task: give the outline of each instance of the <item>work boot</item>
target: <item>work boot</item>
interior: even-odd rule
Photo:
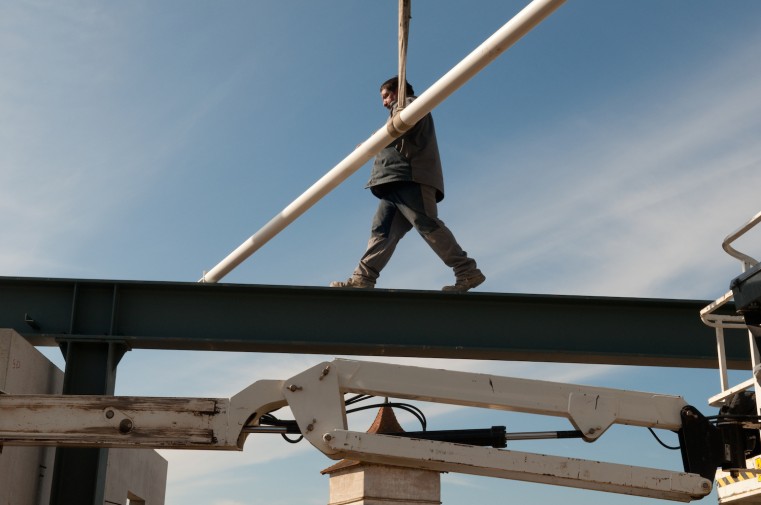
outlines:
[[[471,289],[476,287],[484,282],[486,278],[485,277],[480,270],[477,269],[466,276],[457,278],[455,284],[442,287],[442,291],[449,292],[455,292],[464,293]]]
[[[329,287],[348,288],[374,288],[376,284],[360,277],[351,277],[346,281],[334,281],[330,283]]]

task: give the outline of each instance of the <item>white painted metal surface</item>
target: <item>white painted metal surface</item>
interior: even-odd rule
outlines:
[[[381,435],[335,430],[325,435],[328,444],[346,458],[366,461],[375,463],[486,476],[601,491],[686,502],[704,497],[712,489],[711,482],[699,475],[594,461],[514,451],[510,451],[425,440],[411,440]]]
[[[343,392],[362,392],[375,395],[529,413],[568,418],[576,429],[580,430],[588,442],[597,439],[612,423],[675,430],[681,426],[680,411],[686,404],[683,398],[677,396],[594,387],[544,381],[388,364],[338,359],[316,366],[314,371],[330,365],[332,373],[339,374],[339,386]]]
[[[288,405],[282,395],[283,381],[263,380],[253,384],[230,399],[218,398],[171,398],[69,395],[0,395],[0,442],[8,445],[93,447],[207,449],[242,450],[247,435],[242,429],[248,425],[256,425],[262,415]]]
[[[534,0],[500,29],[423,93],[388,124],[382,127],[272,219],[219,263],[203,275],[199,282],[216,283],[279,233],[383,149],[394,139],[410,128],[476,74],[562,5],[566,0]]]
[[[159,448],[179,447],[183,448],[223,446],[234,445],[227,438],[227,408],[230,402],[225,399],[195,399],[79,396],[3,395],[0,399],[0,441],[17,445],[40,445],[106,447],[124,447],[147,446]]]

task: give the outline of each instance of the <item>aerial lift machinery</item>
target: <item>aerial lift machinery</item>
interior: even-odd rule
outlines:
[[[708,402],[719,409],[718,415],[705,416],[678,396],[380,363],[339,359],[319,364],[285,380],[259,380],[230,398],[175,398],[69,395],[0,395],[0,443],[11,445],[49,445],[61,447],[140,448],[242,450],[249,435],[267,433],[298,434],[331,459],[343,458],[406,467],[472,474],[686,502],[708,496],[716,479],[721,502],[754,503],[759,489],[759,414],[755,399],[761,368],[756,340],[761,336],[761,265],[746,255],[740,256],[747,271],[731,282],[732,290],[701,311],[702,320],[717,329],[722,391]],[[347,421],[347,395],[366,395],[567,418],[572,429],[566,431],[509,433],[502,427],[478,430],[425,431],[384,434],[350,431]],[[506,446],[509,441],[573,437],[594,443],[614,424],[673,431],[678,434],[684,472],[509,450]],[[752,377],[738,386],[728,387],[723,352],[723,328],[734,326],[748,327],[753,364]],[[716,310],[734,296],[739,315],[719,315]],[[274,413],[287,407],[295,419],[279,420]],[[729,253],[739,255],[730,245],[733,234],[724,243]],[[744,229],[761,221],[761,212]]]
[[[723,240],[722,247],[727,253],[741,262],[743,274],[731,281],[729,291],[701,311],[701,318],[704,323],[715,328],[716,334],[721,387],[722,391],[709,399],[709,405],[720,408],[721,413],[730,414],[737,421],[745,424],[747,428],[746,451],[748,456],[744,467],[733,471],[721,470],[715,475],[720,503],[761,503],[761,461],[757,427],[758,416],[761,412],[756,401],[760,392],[761,362],[759,351],[759,338],[761,334],[761,265],[758,260],[735,249],[732,244],[761,221],[761,213],[759,213]],[[751,377],[738,385],[730,386],[728,380],[724,335],[724,330],[734,328],[748,329],[751,364]],[[731,300],[735,302],[737,315],[722,315],[717,312]]]
[[[461,372],[339,359],[318,365],[286,380],[259,380],[231,398],[172,398],[12,395],[0,395],[0,440],[3,444],[75,447],[128,447],[241,450],[249,434],[265,432],[298,433],[327,456],[400,466],[489,476],[682,501],[697,499],[709,494],[717,466],[731,472],[745,467],[747,441],[750,424],[728,415],[710,421],[680,397]],[[346,394],[370,395],[566,417],[574,431],[507,434],[504,429],[493,428],[485,434],[465,431],[403,433],[383,435],[348,430],[345,402]],[[594,443],[613,423],[678,431],[685,471],[679,472],[521,452],[502,449],[508,440],[575,436]],[[287,406],[295,417],[295,424],[277,420],[272,413]]]

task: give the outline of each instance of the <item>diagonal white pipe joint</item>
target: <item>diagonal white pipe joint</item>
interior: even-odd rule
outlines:
[[[403,121],[401,117],[401,111],[397,111],[399,112],[394,113],[387,123],[386,126],[387,133],[394,139],[398,138],[408,131],[413,127],[415,123],[409,124]]]

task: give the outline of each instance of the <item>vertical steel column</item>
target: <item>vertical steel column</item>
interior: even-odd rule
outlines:
[[[108,453],[108,449],[96,449],[58,448],[56,452],[50,505],[103,505],[105,497],[105,482]],[[123,343],[68,341],[60,345],[66,361],[63,390],[63,394],[114,395],[117,364],[127,349]]]

